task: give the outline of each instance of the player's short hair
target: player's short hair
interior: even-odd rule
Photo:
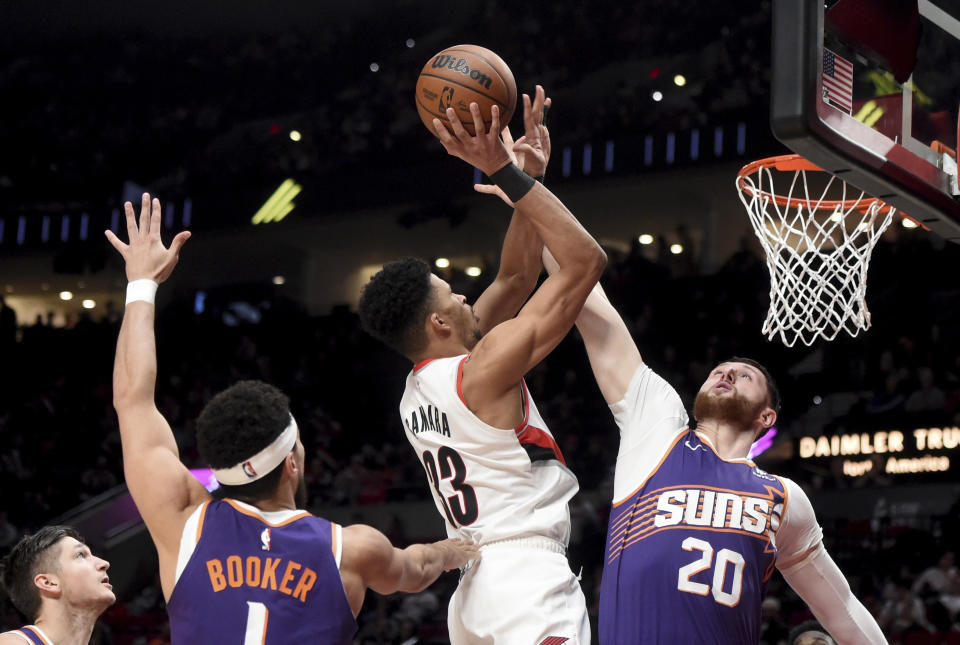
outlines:
[[[757,361],[753,359],[745,357],[735,356],[722,361],[718,364],[737,362],[747,364],[759,370],[765,378],[770,406],[775,412],[779,413],[781,404],[780,394],[775,380],[767,368]]]
[[[35,576],[42,573],[59,571],[59,548],[52,548],[65,537],[71,537],[80,542],[84,542],[83,538],[74,528],[63,525],[54,525],[41,528],[36,533],[22,537],[2,562],[2,577],[3,585],[15,607],[32,623],[38,618],[41,607],[41,593],[34,583]]]
[[[214,396],[205,406],[198,417],[196,431],[198,451],[212,468],[228,468],[236,465],[258,453],[272,443],[290,423],[290,402],[288,397],[276,387],[258,380],[247,380],[238,382]],[[239,486],[221,485],[216,494],[217,497],[229,497],[252,503],[267,498],[275,492],[280,480],[283,467],[283,461],[262,478]]]
[[[359,303],[358,311],[362,327],[367,333],[406,357],[421,350],[427,345],[427,338],[422,325],[429,314],[432,297],[430,266],[417,258],[404,258],[386,264],[383,269],[374,275],[363,289]]]
[[[808,620],[798,625],[791,630],[787,638],[787,645],[794,645],[799,637],[804,633],[812,631],[820,632],[827,636],[834,643],[836,642],[823,626],[817,620]]]

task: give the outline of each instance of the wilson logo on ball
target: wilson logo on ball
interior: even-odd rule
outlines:
[[[440,69],[444,68],[464,75],[475,81],[489,90],[491,86],[492,79],[488,76],[475,69],[471,69],[463,57],[456,57],[445,54],[439,54],[432,61],[431,67],[435,69]]]

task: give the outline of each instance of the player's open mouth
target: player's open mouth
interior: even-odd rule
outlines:
[[[714,389],[717,390],[721,390],[728,391],[732,390],[732,386],[728,383],[724,381],[721,381],[716,385]]]
[[[105,576],[101,581],[102,584],[106,586],[112,590],[112,586],[109,582],[109,577]]]

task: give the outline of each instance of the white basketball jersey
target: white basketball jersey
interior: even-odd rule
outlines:
[[[566,545],[570,534],[568,502],[579,488],[576,478],[566,466],[559,448],[523,383],[524,420],[516,429],[499,429],[484,423],[469,410],[460,387],[463,367],[468,355],[428,360],[415,365],[408,377],[399,409],[406,435],[424,468],[438,511],[446,522],[448,538],[460,537],[483,544],[499,540],[533,536],[547,537]]]

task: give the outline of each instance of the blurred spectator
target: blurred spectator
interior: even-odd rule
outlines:
[[[946,399],[944,391],[935,385],[933,371],[928,367],[921,367],[917,372],[920,385],[919,389],[915,390],[907,399],[904,407],[907,412],[914,412],[940,411],[945,407]]]
[[[912,593],[909,583],[901,578],[892,582],[885,593],[886,597],[877,617],[878,623],[891,640],[895,640],[907,634],[918,631],[935,632],[936,628],[928,621],[923,603]]]
[[[762,601],[761,608],[761,630],[760,645],[783,645],[787,642],[788,630],[782,618],[781,607],[781,601],[775,597],[767,597]]]

